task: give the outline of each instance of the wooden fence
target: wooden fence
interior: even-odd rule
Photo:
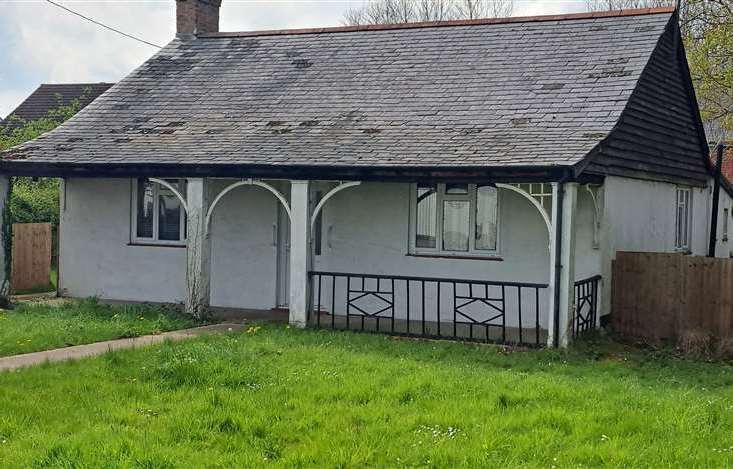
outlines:
[[[50,282],[52,247],[52,235],[50,223],[27,223],[23,224],[13,224],[12,258],[11,273],[11,287],[14,292],[33,289],[48,286]]]
[[[677,339],[686,332],[701,331],[719,338],[733,337],[733,259],[710,258],[670,253],[643,253],[619,252],[613,265],[612,324],[615,330],[622,334],[656,341]]]

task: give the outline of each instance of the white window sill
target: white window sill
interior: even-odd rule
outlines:
[[[504,259],[500,256],[494,254],[494,255],[456,254],[440,253],[441,252],[430,253],[419,252],[415,253],[408,253],[405,255],[409,257],[428,258],[453,259],[462,260],[472,260],[495,261],[503,261]]]
[[[164,243],[152,241],[147,242],[141,241],[132,241],[127,244],[127,246],[150,247],[155,247],[178,248],[186,248],[186,244],[174,243]]]

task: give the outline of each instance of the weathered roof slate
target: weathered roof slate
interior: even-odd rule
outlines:
[[[554,20],[326,33],[218,35],[195,38],[179,37],[68,122],[36,140],[4,153],[5,160],[83,164],[211,164],[457,167],[541,166],[572,165],[581,161],[614,127],[673,12],[659,9],[653,13]]]
[[[62,106],[69,105],[73,100],[78,99],[82,109],[112,86],[112,83],[68,83],[66,84],[42,84],[8,115],[5,120],[0,120],[0,127],[16,127],[27,121],[48,117],[50,112]]]

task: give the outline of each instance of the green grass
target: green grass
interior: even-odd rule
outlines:
[[[488,346],[392,339],[385,336],[288,329],[283,326],[263,326],[245,333],[199,339],[142,350],[114,352],[81,362],[49,365],[0,375],[0,467],[250,467],[262,465],[328,467],[458,466],[477,467],[730,467],[733,463],[733,367],[721,364],[700,363],[629,350],[609,343],[591,344],[566,353],[555,351],[506,351]]]
[[[146,306],[112,306],[100,304],[92,299],[83,301],[65,301],[55,305],[49,302],[21,303],[16,309],[6,311],[0,310],[0,357],[119,338],[133,337],[194,326],[194,321],[168,310]]]

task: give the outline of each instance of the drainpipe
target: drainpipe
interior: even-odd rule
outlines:
[[[555,267],[554,290],[553,294],[554,298],[554,309],[553,314],[554,318],[553,325],[553,345],[558,348],[559,336],[560,298],[560,280],[562,265],[561,259],[562,243],[562,228],[563,210],[564,186],[565,177],[558,182],[557,201],[557,220],[553,220],[555,227]]]
[[[714,170],[714,181],[710,235],[708,253],[708,257],[715,257],[715,252],[717,237],[718,211],[719,207],[719,200],[721,177],[722,165],[724,146],[722,142],[716,146],[716,162]]]

